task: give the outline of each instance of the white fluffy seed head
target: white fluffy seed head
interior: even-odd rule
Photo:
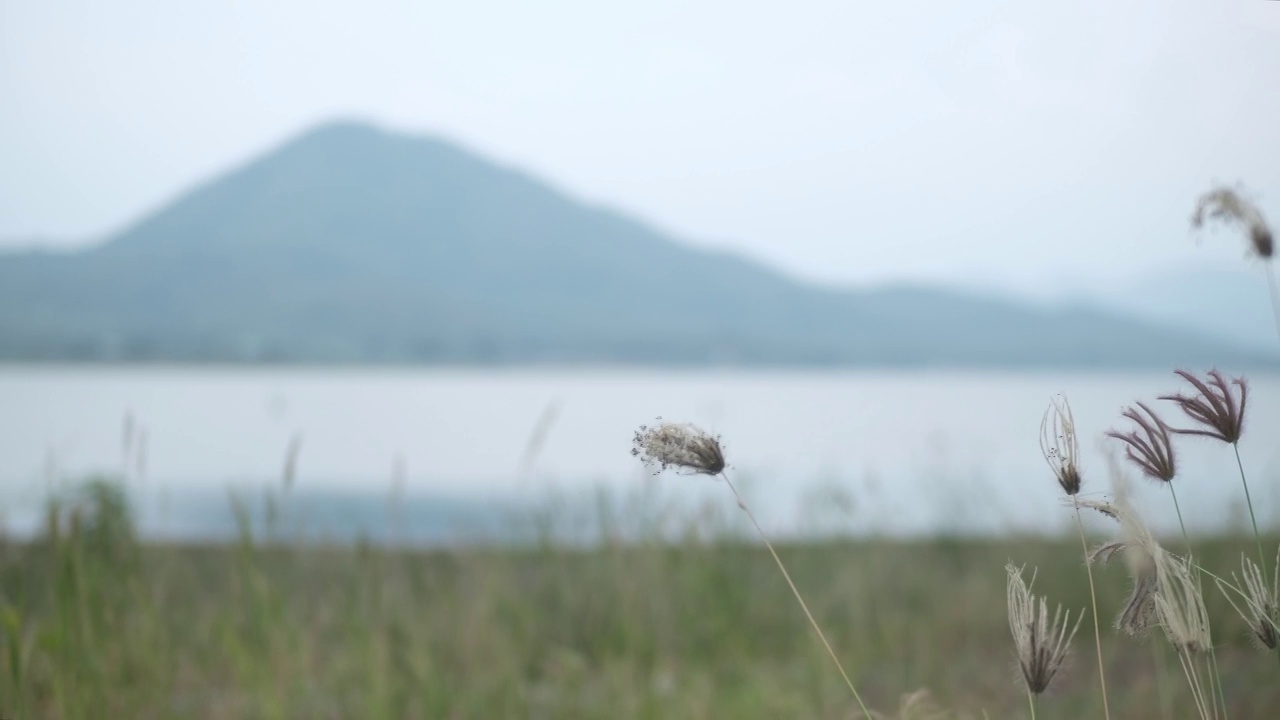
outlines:
[[[725,469],[723,450],[719,438],[711,435],[691,424],[661,422],[654,427],[642,426],[636,431],[633,440],[632,454],[640,458],[644,464],[653,468],[658,472],[670,468],[675,468],[695,474],[717,475]]]
[[[1274,240],[1271,230],[1258,207],[1241,190],[1223,186],[1219,186],[1202,195],[1198,200],[1192,219],[1192,228],[1199,230],[1213,220],[1225,225],[1233,225],[1243,229],[1254,255],[1265,260],[1270,259],[1274,252]]]
[[[1155,597],[1155,606],[1158,619],[1170,642],[1179,650],[1185,652],[1207,652],[1211,647],[1210,625],[1200,586],[1195,577],[1191,560],[1162,551],[1156,558],[1157,578]]]

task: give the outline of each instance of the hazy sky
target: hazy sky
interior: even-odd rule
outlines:
[[[1223,236],[1196,248],[1186,229],[1193,198],[1215,181],[1244,182],[1274,221],[1280,221],[1280,2],[1265,0],[1089,0],[1066,2],[701,2],[450,2],[293,0],[192,3],[137,0],[0,0],[0,238],[71,241],[101,238],[198,182],[318,122],[338,116],[366,118],[394,128],[443,135],[546,178],[579,197],[620,207],[692,241],[737,247],[804,276],[844,282],[907,277],[1023,286],[1075,277],[1118,277],[1155,265],[1243,256],[1242,244]]]

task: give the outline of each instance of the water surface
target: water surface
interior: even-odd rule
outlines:
[[[266,488],[281,489],[290,464],[296,503],[312,498],[310,527],[322,528],[359,515],[361,525],[381,526],[382,509],[400,502],[409,512],[404,525],[474,526],[485,507],[602,487],[619,496],[640,493],[670,504],[733,503],[726,490],[705,477],[651,476],[628,454],[634,429],[657,418],[692,421],[723,436],[733,476],[745,486],[764,522],[781,532],[888,533],[1058,531],[1066,517],[1038,444],[1040,421],[1050,396],[1063,391],[1070,399],[1082,437],[1087,494],[1110,490],[1101,433],[1118,424],[1123,405],[1180,388],[1176,377],[1163,373],[969,372],[756,372],[597,369],[526,370],[83,367],[8,366],[0,370],[0,493],[11,528],[29,524],[49,488],[96,471],[126,475],[152,532],[199,535],[200,520],[225,528],[228,487],[256,497]],[[1240,520],[1242,493],[1231,450],[1211,441],[1181,442],[1179,496],[1194,527],[1217,528]],[[1252,377],[1249,416],[1241,450],[1260,512],[1280,517],[1280,380]],[[1152,522],[1168,528],[1173,522],[1166,488],[1140,482],[1139,496]],[[1169,419],[1183,422],[1164,402]]]

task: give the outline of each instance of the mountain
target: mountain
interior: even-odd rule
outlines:
[[[1140,366],[1274,363],[1270,355],[1086,308],[1037,309],[969,294],[909,286],[846,290],[809,286],[740,256],[690,247],[622,214],[576,201],[521,172],[499,166],[438,139],[399,135],[351,122],[317,128],[240,168],[212,180],[93,247],[66,253],[18,252],[0,255],[0,358],[9,360],[521,363],[570,362],[984,366]]]
[[[1189,267],[1172,267],[1151,272],[1124,283],[1116,283],[1108,288],[1079,294],[1082,304],[1086,296],[1100,309],[1122,309],[1137,318],[1168,327],[1197,333],[1207,337],[1217,337],[1239,346],[1271,350],[1280,347],[1265,268],[1250,260],[1228,266],[1212,264]]]

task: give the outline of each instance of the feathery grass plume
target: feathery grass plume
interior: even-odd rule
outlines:
[[[1107,564],[1118,554],[1122,552],[1127,548],[1127,544],[1123,541],[1111,541],[1097,546],[1088,554],[1088,562],[1091,564]]]
[[[1060,486],[1071,500],[1082,549],[1086,561],[1085,568],[1089,586],[1095,638],[1095,648],[1105,720],[1110,720],[1109,704],[1101,639],[1101,633],[1095,584],[1092,572],[1092,564],[1088,561],[1089,551],[1080,512],[1079,495],[1082,484],[1082,478],[1078,463],[1079,447],[1073,414],[1065,396],[1061,395],[1056,399],[1052,399],[1042,418],[1040,443],[1043,456],[1053,472]],[[1034,701],[1032,701],[1032,714],[1034,718]]]
[[[1126,433],[1115,430],[1107,431],[1105,435],[1125,443],[1125,456],[1149,478],[1166,482],[1171,482],[1176,473],[1175,455],[1168,427],[1145,403],[1137,402],[1137,409],[1129,407],[1122,412],[1122,416],[1132,420],[1139,428]]]
[[[1201,229],[1208,220],[1215,220],[1225,225],[1243,227],[1251,250],[1255,256],[1265,261],[1265,272],[1270,298],[1271,309],[1278,337],[1280,334],[1280,286],[1277,282],[1274,265],[1271,261],[1274,251],[1274,236],[1256,205],[1237,191],[1226,187],[1217,187],[1200,197],[1192,217],[1192,228]]]
[[[1128,478],[1115,455],[1108,455],[1109,473],[1113,487],[1114,502],[1082,501],[1080,505],[1119,522],[1123,538],[1097,548],[1090,555],[1100,562],[1107,562],[1122,550],[1132,581],[1131,591],[1124,607],[1114,623],[1116,629],[1132,636],[1144,636],[1152,625],[1156,614],[1154,597],[1157,589],[1157,557],[1164,552],[1133,508],[1129,500]]]
[[[1191,222],[1194,229],[1201,229],[1211,221],[1218,221],[1225,225],[1236,225],[1244,228],[1252,250],[1257,257],[1270,260],[1274,252],[1273,235],[1262,214],[1253,202],[1243,196],[1242,192],[1225,186],[1219,186],[1202,195],[1198,200]]]
[[[1074,496],[1080,492],[1082,480],[1078,465],[1079,449],[1074,420],[1069,404],[1064,396],[1053,400],[1042,418],[1040,443],[1043,456],[1053,471],[1058,482],[1067,495]]]
[[[1256,640],[1268,650],[1275,650],[1280,643],[1280,551],[1278,551],[1272,585],[1268,587],[1262,569],[1246,557],[1242,556],[1242,577],[1231,574],[1237,586],[1229,588],[1220,578],[1216,581],[1220,590],[1249,627]],[[1237,604],[1229,589],[1242,595],[1244,608]]]
[[[1180,650],[1193,653],[1206,652],[1212,647],[1209,620],[1199,584],[1195,578],[1191,560],[1162,551],[1157,558],[1157,586],[1155,595],[1157,615],[1170,643]]]
[[[1121,520],[1118,508],[1113,503],[1106,501],[1083,498],[1077,498],[1072,500],[1075,506],[1086,509],[1092,510],[1108,518],[1117,521]]]
[[[1067,658],[1071,643],[1085,614],[1080,613],[1074,626],[1070,625],[1070,613],[1058,607],[1050,620],[1045,599],[1032,594],[1035,577],[1034,571],[1030,584],[1023,581],[1021,567],[1006,564],[1007,577],[1008,617],[1021,671],[1028,690],[1035,695],[1041,694],[1047,689]]]
[[[1155,596],[1157,584],[1156,570],[1149,557],[1139,551],[1130,549],[1128,556],[1132,583],[1129,595],[1113,626],[1118,630],[1134,637],[1144,637],[1154,623],[1156,616]]]
[[[1175,370],[1176,374],[1193,385],[1199,394],[1193,396],[1180,393],[1160,396],[1160,399],[1176,403],[1190,419],[1206,429],[1194,429],[1168,428],[1176,433],[1211,437],[1233,445],[1242,437],[1248,389],[1246,380],[1239,376],[1228,381],[1220,371],[1214,369],[1207,372],[1207,382],[1184,370]],[[1239,389],[1238,398],[1232,390],[1231,384]]]
[[[1225,716],[1226,703],[1211,638],[1209,620],[1203,599],[1202,587],[1194,572],[1192,560],[1158,550],[1156,557],[1157,581],[1155,596],[1156,615],[1167,638],[1176,651],[1199,715],[1204,720],[1218,717],[1219,702]],[[1195,657],[1199,654],[1207,655],[1205,662],[1205,677],[1209,685],[1205,687]]]
[[[747,516],[776,564],[809,622],[850,691],[865,718],[873,717],[807,604],[778,553],[735,485],[724,471],[726,464],[720,440],[691,424],[683,424],[660,422],[657,427],[641,426],[634,435],[632,454],[640,458],[646,466],[657,468],[656,472],[674,468],[696,474],[719,476],[733,493],[739,507]]]
[[[1248,393],[1248,386],[1244,377],[1236,377],[1228,381],[1217,369],[1207,372],[1208,382],[1199,379],[1189,372],[1179,369],[1176,374],[1188,381],[1200,392],[1194,397],[1181,394],[1161,396],[1161,399],[1176,402],[1189,417],[1206,429],[1181,429],[1171,428],[1174,432],[1215,438],[1231,445],[1234,453],[1255,538],[1259,567],[1263,569],[1264,577],[1266,560],[1262,547],[1262,540],[1239,448],[1239,441],[1243,431]],[[1240,390],[1238,398],[1231,390],[1232,384]]]
[[[1130,599],[1117,622],[1117,627],[1130,634],[1141,635],[1151,626],[1153,617],[1161,626],[1167,638],[1175,648],[1198,713],[1202,719],[1217,717],[1214,690],[1225,709],[1225,703],[1210,634],[1209,622],[1199,581],[1193,574],[1193,560],[1168,553],[1160,546],[1129,501],[1128,479],[1116,456],[1110,456],[1109,463],[1116,500],[1114,505],[1125,535],[1124,540],[1135,584]],[[1207,652],[1206,672],[1202,672],[1193,656]]]
[[[718,475],[725,469],[725,461],[719,437],[711,435],[691,424],[661,422],[655,427],[642,426],[634,433],[632,455],[639,457],[644,464],[660,472],[669,468],[676,468],[689,471],[693,474]]]
[[[1131,577],[1131,589],[1125,605],[1114,623],[1114,628],[1131,636],[1145,636],[1155,616],[1156,567],[1149,553],[1141,544],[1126,540],[1116,540],[1099,545],[1090,552],[1087,558],[1089,564],[1108,564],[1120,554],[1126,558]]]
[[[1127,494],[1122,487],[1117,489],[1116,508],[1126,535],[1125,545],[1134,552],[1130,561],[1136,563],[1135,597],[1143,596],[1142,605],[1148,597],[1153,601],[1156,616],[1171,642],[1176,648],[1190,652],[1204,652],[1211,648],[1209,623],[1199,584],[1192,573],[1193,565],[1191,559],[1172,554],[1162,548],[1128,501]],[[1154,575],[1154,588],[1149,580]]]

